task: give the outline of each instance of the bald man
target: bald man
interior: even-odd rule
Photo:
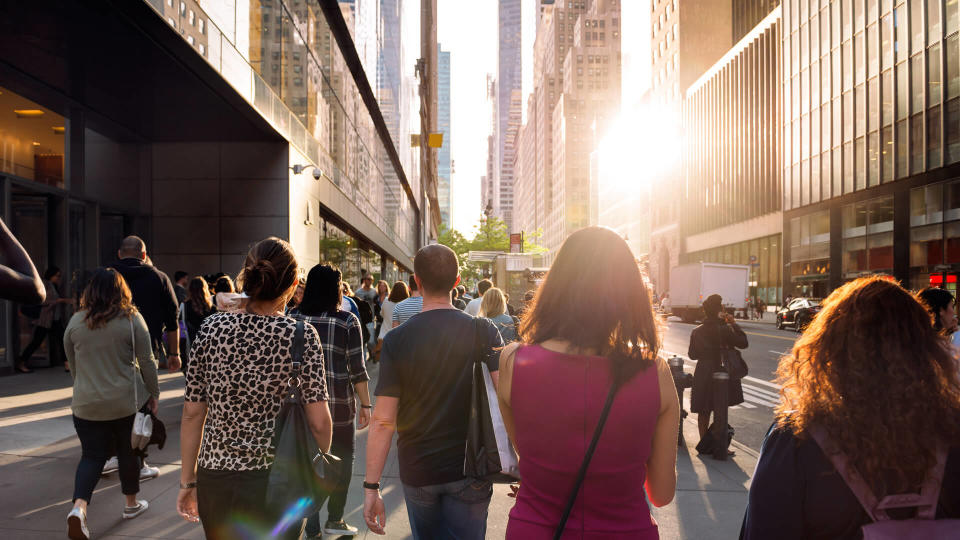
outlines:
[[[166,274],[149,264],[144,241],[135,235],[124,238],[118,251],[119,261],[112,266],[124,277],[131,291],[134,303],[146,322],[158,360],[163,361],[162,347],[163,343],[163,334],[166,333],[166,367],[171,371],[177,371],[181,365],[179,350],[178,304],[172,282]]]

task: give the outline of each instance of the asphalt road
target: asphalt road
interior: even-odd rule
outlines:
[[[773,410],[779,401],[778,392],[779,386],[774,383],[776,367],[781,356],[789,352],[798,335],[794,330],[777,330],[772,323],[773,314],[767,313],[767,323],[752,321],[738,321],[748,338],[749,347],[741,352],[749,368],[749,376],[742,381],[745,400],[743,404],[731,408],[729,412],[729,422],[735,429],[734,439],[758,452],[764,437],[773,420]],[[687,356],[690,334],[696,325],[684,323],[676,318],[670,318],[665,324],[663,351],[669,355],[675,354],[685,359],[685,369],[692,373],[695,365]],[[690,390],[685,392],[684,409],[689,411]]]

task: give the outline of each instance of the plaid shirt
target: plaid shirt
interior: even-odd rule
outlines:
[[[353,425],[356,412],[356,403],[354,385],[369,380],[365,365],[362,332],[359,319],[351,312],[339,311],[333,315],[307,316],[294,309],[289,316],[310,323],[317,331],[325,361],[328,402],[334,426],[348,426]]]

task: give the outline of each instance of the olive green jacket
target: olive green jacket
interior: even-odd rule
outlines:
[[[84,321],[85,311],[76,312],[70,320],[65,331],[63,342],[71,374],[74,380],[72,406],[73,414],[81,419],[98,421],[111,420],[133,415],[150,397],[159,398],[157,363],[153,356],[150,335],[145,322],[139,313],[134,313],[132,320],[124,316],[115,317],[99,328],[91,330]],[[134,337],[135,333],[136,359],[134,355]]]

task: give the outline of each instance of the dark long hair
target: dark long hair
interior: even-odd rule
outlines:
[[[625,241],[611,229],[600,227],[588,227],[577,231],[566,239],[519,329],[522,342],[534,344],[553,339],[563,340],[582,350],[591,349],[613,361],[616,380],[621,384],[641,370],[652,365],[660,348],[661,342],[649,295],[636,260]]]
[[[953,296],[949,291],[942,289],[929,287],[920,291],[917,295],[918,300],[926,307],[932,318],[934,328],[939,331],[944,331],[940,315],[941,311],[949,307],[951,303],[956,302]]]
[[[189,281],[187,292],[188,292],[187,299],[192,306],[195,312],[201,314],[206,312],[212,309],[212,303],[210,297],[209,289],[206,280],[199,276],[196,276]]]
[[[339,269],[327,264],[318,264],[312,268],[308,274],[302,300],[299,306],[299,311],[305,315],[320,315],[326,313],[331,314],[339,311],[342,301],[342,291],[341,286],[342,274]]]
[[[80,306],[82,310],[87,310],[84,319],[89,329],[96,329],[102,327],[115,317],[120,316],[130,317],[137,311],[132,302],[132,296],[130,290],[123,277],[114,268],[98,268],[93,274],[82,295]]]
[[[934,329],[925,307],[899,285],[883,277],[869,277],[852,281],[835,290],[823,303],[821,310],[795,344],[790,355],[782,359],[777,370],[784,400],[776,410],[777,422],[804,439],[813,425],[822,427],[872,488],[877,495],[901,493],[917,489],[934,463],[937,444],[954,445],[960,438],[960,384],[950,342]]]

